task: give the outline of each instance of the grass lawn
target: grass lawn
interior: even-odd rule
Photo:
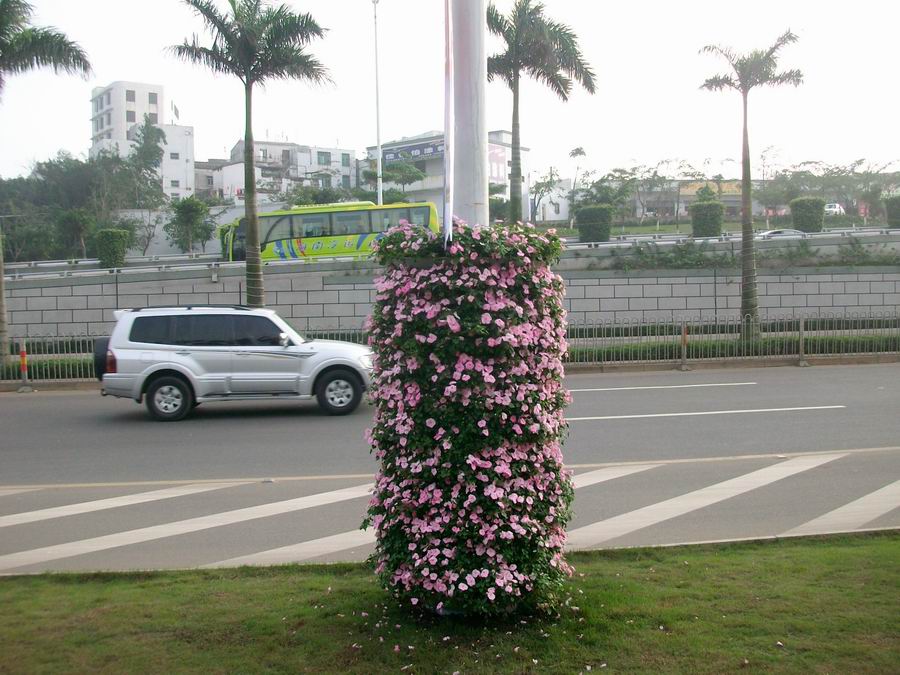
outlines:
[[[861,673],[897,672],[900,656],[900,532],[840,537],[723,545],[583,553],[570,556],[578,571],[570,584],[568,606],[559,618],[517,617],[490,626],[470,619],[413,617],[393,604],[364,565],[294,566],[270,568],[123,574],[57,575],[0,578],[0,672],[353,672],[357,673],[588,672],[716,673],[746,671]]]

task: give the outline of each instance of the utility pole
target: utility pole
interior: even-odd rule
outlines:
[[[488,180],[488,150],[486,120],[485,88],[487,78],[486,39],[486,0],[450,0],[452,8],[453,101],[446,104],[454,106],[453,161],[453,214],[470,224],[488,225],[489,221]]]
[[[372,0],[373,7],[375,50],[375,78],[376,100],[376,132],[377,154],[377,166],[376,170],[377,178],[377,205],[383,205],[383,184],[382,161],[382,150],[380,132],[380,102],[379,79],[378,42],[377,15],[377,5],[379,0]]]

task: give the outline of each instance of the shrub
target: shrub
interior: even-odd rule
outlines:
[[[804,232],[818,232],[822,231],[824,220],[824,212],[825,202],[821,198],[813,197],[800,197],[791,201],[789,205],[791,211],[792,221],[795,228]]]
[[[724,207],[722,203],[717,201],[704,201],[693,202],[689,207],[691,217],[692,231],[692,236],[697,237],[716,237],[721,235],[724,212]]]
[[[576,213],[576,226],[579,232],[579,239],[583,242],[602,242],[609,241],[612,218],[615,212],[615,207],[609,204],[600,204],[581,207]]]
[[[900,228],[900,195],[899,195],[883,199],[886,213],[888,228]]]
[[[127,230],[110,228],[99,230],[96,234],[96,241],[98,256],[100,262],[100,266],[104,268],[115,268],[122,267],[125,262],[125,255],[130,238],[130,234]]]
[[[385,272],[375,283],[377,295],[369,325],[374,364],[372,398],[377,413],[368,440],[380,465],[366,521],[376,532],[375,568],[383,585],[402,601],[438,612],[458,611],[470,614],[502,614],[524,606],[555,605],[564,577],[572,572],[562,555],[573,490],[562,463],[560,440],[565,427],[563,408],[569,398],[562,386],[562,359],[566,351],[562,280],[549,267],[560,258],[560,239],[523,225],[475,227],[457,225],[453,241],[445,253],[441,238],[424,229],[403,225],[391,229],[377,245],[375,255]]]

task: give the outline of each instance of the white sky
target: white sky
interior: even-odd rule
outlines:
[[[812,159],[838,164],[863,157],[880,163],[899,160],[896,29],[900,22],[900,3],[895,0],[817,1],[791,0],[727,3],[720,0],[605,2],[598,0],[545,0],[546,14],[575,28],[585,56],[597,74],[598,92],[592,97],[578,89],[566,104],[538,84],[528,81],[522,91],[522,142],[531,149],[529,164],[534,173],[556,165],[567,177],[575,167],[567,152],[582,145],[588,154],[580,163],[598,170],[671,158],[685,159],[699,166],[709,158],[712,170],[738,176],[739,165],[720,161],[740,158],[740,96],[733,92],[711,93],[697,89],[706,77],[725,69],[713,56],[698,56],[698,48],[712,41],[742,50],[767,46],[788,27],[801,38],[782,52],[781,66],[803,70],[804,85],[754,91],[750,101],[750,142],[754,160],[765,147],[774,146],[781,166]],[[95,70],[89,80],[43,71],[9,77],[0,104],[0,177],[27,174],[33,162],[53,156],[61,148],[85,156],[90,143],[90,88],[122,80],[161,84],[180,110],[182,123],[195,126],[195,158],[224,157],[243,132],[243,91],[236,78],[216,77],[202,67],[179,62],[164,49],[203,29],[200,19],[178,0],[33,0],[35,25],[54,25],[86,48]],[[285,0],[296,10],[310,12],[329,33],[310,50],[329,67],[334,84],[314,88],[300,82],[274,82],[255,94],[255,138],[354,148],[361,157],[366,146],[375,144],[372,6],[370,0]],[[378,6],[383,142],[443,127],[443,2],[439,0],[381,0]],[[511,94],[501,82],[488,84],[488,129],[511,128]],[[498,8],[508,10],[513,0],[497,0]],[[498,49],[492,38],[489,53]]]

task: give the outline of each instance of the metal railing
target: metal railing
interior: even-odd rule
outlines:
[[[647,320],[571,321],[567,330],[568,346],[567,363],[598,365],[642,365],[684,367],[699,363],[770,362],[775,361],[804,363],[811,358],[855,355],[870,356],[900,355],[900,312],[856,314],[821,314],[805,317],[767,317],[755,323],[737,316],[726,318],[688,318],[671,321]],[[26,353],[27,383],[95,380],[93,355],[95,336],[85,335],[64,336],[30,335],[24,338],[12,338],[8,357],[0,370],[0,382],[19,382],[22,378],[20,370],[21,351]],[[341,340],[365,345],[368,336],[362,328],[302,330],[307,339]]]

